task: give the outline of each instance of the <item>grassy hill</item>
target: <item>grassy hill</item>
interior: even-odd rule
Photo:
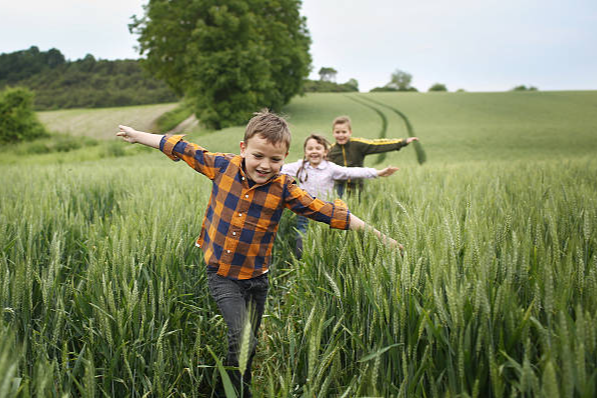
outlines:
[[[75,109],[38,112],[39,119],[46,126],[49,131],[54,131],[69,134],[75,136],[83,135],[98,139],[112,139],[117,131],[119,124],[127,124],[137,126],[138,130],[149,131],[153,131],[155,120],[162,114],[175,108],[176,104],[173,103],[169,104],[159,104],[110,108],[88,109]]]
[[[382,118],[372,109],[363,105],[362,100],[381,111],[388,120],[387,137],[407,137],[407,131],[403,120],[390,109],[378,104],[383,103],[405,114],[425,149],[429,163],[473,161],[509,161],[527,159],[549,159],[567,157],[580,157],[597,152],[597,91],[571,92],[436,93],[371,93],[363,94],[315,93],[295,98],[283,111],[291,124],[293,139],[289,159],[301,158],[303,139],[312,132],[320,132],[331,138],[331,122],[335,116],[347,115],[352,119],[353,135],[359,137],[378,138],[382,128]],[[111,139],[118,124],[128,124],[140,130],[150,130],[154,120],[162,113],[173,108],[174,104],[153,105],[102,109],[84,109],[38,112],[40,118],[50,130],[101,138]],[[244,131],[244,125],[210,133],[198,128],[190,132],[190,139],[196,139],[212,151],[236,152]],[[416,162],[413,148],[406,148],[399,152],[390,154],[384,163],[391,162],[401,165]],[[377,156],[367,158],[368,165],[375,163]]]
[[[378,138],[382,127],[382,121],[377,112],[350,98],[369,98],[398,109],[408,117],[427,154],[429,163],[473,161],[508,161],[526,159],[548,159],[590,155],[597,152],[597,91],[580,92],[515,92],[493,93],[426,93],[310,94],[296,98],[283,110],[290,120],[293,136],[290,159],[300,158],[304,138],[312,132],[322,132],[331,139],[331,123],[335,116],[350,115],[352,122],[354,136]],[[244,129],[238,126],[200,138],[206,147],[215,150],[236,152]],[[384,113],[388,121],[387,137],[407,137],[407,131],[403,120],[389,109],[376,104],[370,103]],[[401,165],[415,162],[415,152],[409,147],[391,155],[385,160]],[[376,156],[368,157],[368,164],[375,163]]]

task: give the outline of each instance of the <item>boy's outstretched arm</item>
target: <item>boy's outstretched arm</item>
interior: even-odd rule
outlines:
[[[139,131],[127,126],[119,125],[119,132],[115,135],[122,137],[126,141],[130,143],[139,143],[154,148],[159,149],[160,143],[163,136],[162,134],[155,134]]]
[[[353,214],[351,212],[350,217],[350,221],[349,230],[363,230],[367,229],[371,230],[374,234],[380,238],[383,243],[390,246],[392,248],[398,248],[402,254],[404,249],[403,245],[399,243],[395,240],[385,235],[375,228],[367,224],[362,220]]]

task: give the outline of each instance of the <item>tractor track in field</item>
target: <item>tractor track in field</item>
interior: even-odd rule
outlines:
[[[416,137],[414,129],[408,118],[404,113],[397,109],[393,107],[382,102],[377,101],[367,97],[363,97],[364,100],[377,105],[382,106],[392,111],[396,114],[402,119],[405,124],[407,131],[409,137]],[[417,158],[418,164],[423,164],[426,160],[426,154],[418,140],[413,142]],[[374,109],[379,113],[384,113],[377,109],[372,105],[366,105]],[[387,126],[387,119],[386,124]]]
[[[379,134],[379,138],[387,138],[387,134],[388,120],[386,114],[378,108],[362,100],[350,95],[346,95],[344,96],[362,105],[371,109],[377,113],[380,118],[382,123],[382,127]],[[378,156],[374,164],[375,165],[379,164],[385,161],[386,157],[386,153],[382,153],[378,155]]]

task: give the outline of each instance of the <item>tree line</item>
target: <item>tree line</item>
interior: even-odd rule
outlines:
[[[167,84],[148,74],[141,66],[138,60],[97,60],[91,53],[80,59],[73,61],[66,60],[64,56],[59,50],[54,48],[47,51],[40,51],[35,45],[26,50],[0,54],[0,90],[10,87],[25,87],[35,92],[33,105],[36,110],[103,107],[137,105],[178,101],[179,97]]]

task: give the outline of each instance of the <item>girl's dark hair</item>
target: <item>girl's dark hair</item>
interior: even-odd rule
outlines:
[[[325,151],[329,151],[330,144],[328,140],[323,136],[319,134],[313,133],[304,140],[303,150],[304,148],[305,150],[308,140],[313,139],[317,142],[324,147]],[[305,154],[301,165],[297,172],[297,178],[300,182],[304,182],[308,180],[308,175],[304,169],[305,168],[305,164],[307,160]],[[304,175],[304,180],[301,179],[301,173],[305,174]]]

